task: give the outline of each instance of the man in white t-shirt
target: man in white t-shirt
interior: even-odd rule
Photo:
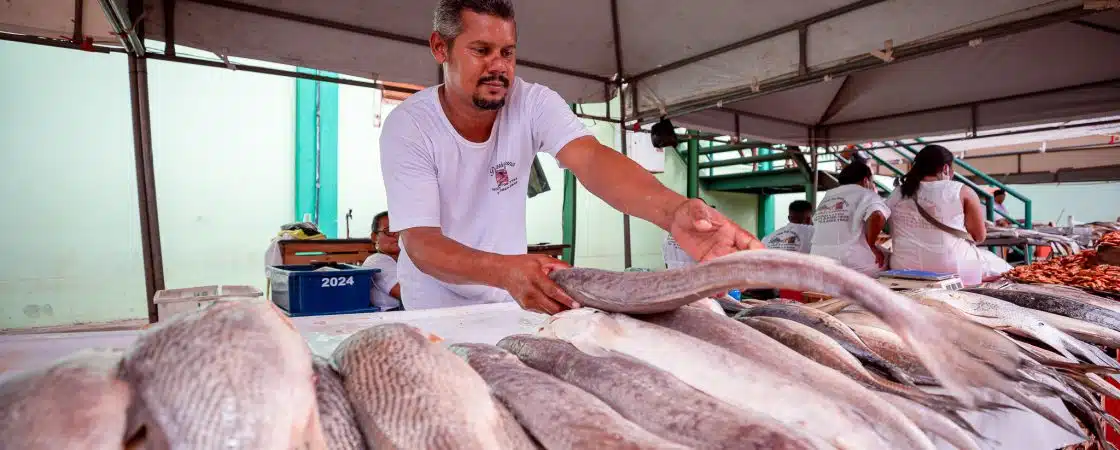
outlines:
[[[523,81],[515,75],[516,27],[510,0],[441,0],[436,10],[430,48],[443,73],[445,83],[414,94],[394,109],[385,121],[381,137],[381,167],[386,186],[393,231],[401,232],[403,248],[398,267],[404,305],[411,310],[516,300],[525,309],[550,313],[577,306],[546,274],[567,265],[545,255],[527,255],[525,212],[528,175],[534,155],[542,151],[555,157],[561,165],[571,170],[588,190],[625,213],[650,221],[672,234],[686,251],[701,260],[761,246],[757,239],[698,200],[689,200],[665,187],[636,163],[596,141],[558,94],[544,86]]]
[[[390,226],[388,212],[384,211],[376,215],[372,222],[371,238],[377,252],[370,256],[363,262],[362,267],[379,269],[381,271],[373,275],[371,291],[371,304],[385,311],[401,308],[401,290],[397,274],[397,262],[400,252],[398,233],[390,231]]]
[[[789,205],[788,214],[789,224],[775,231],[761,241],[767,248],[806,253],[810,253],[811,246],[814,229],[812,225],[813,206],[810,202],[803,200],[796,200]]]

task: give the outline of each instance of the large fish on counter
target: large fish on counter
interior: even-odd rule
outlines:
[[[561,340],[525,335],[514,335],[501,340],[497,345],[513,354],[529,367],[547,373],[594,395],[632,422],[664,438],[692,448],[707,450],[760,449],[786,450],[819,448],[802,431],[785,426],[767,416],[748,412],[699,391],[664,371],[622,354],[592,356],[582,352],[569,343]]]
[[[865,365],[872,367],[902,384],[913,385],[913,381],[897,366],[876,353],[871,349],[845,324],[836,318],[822,311],[804,305],[789,303],[785,304],[775,304],[753,307],[741,313],[738,317],[774,317],[794,321],[810,327],[824,334],[833,339],[845,350],[849,352]]]
[[[342,379],[325,358],[315,356],[313,363],[313,367],[316,378],[316,394],[321,426],[327,443],[330,450],[363,450],[367,448],[355,415],[353,407],[347,395]]]
[[[744,325],[726,317],[697,308],[685,307],[669,313],[648,318],[687,314],[693,316],[696,328],[706,330],[727,320],[742,333],[755,333],[757,338],[751,341],[771,341],[765,350],[776,350],[776,354],[756,358],[744,357],[707,340],[620,314],[603,312],[587,308],[566,311],[552,317],[541,332],[543,336],[564,339],[584,352],[605,357],[611,351],[626,354],[667,372],[696,389],[753,413],[767,415],[793,428],[803,427],[830,445],[841,448],[889,448],[932,449],[933,445],[925,434],[895,409],[852,380],[837,372],[812,362]],[[822,390],[821,386],[842,386],[842,388]],[[857,398],[867,400],[861,403],[852,402]]]
[[[967,288],[963,291],[985,295],[1006,301],[1023,307],[1042,311],[1088,322],[1105,327],[1120,332],[1120,311],[1107,308],[1065,296],[1060,296],[1046,293],[1012,289]]]
[[[311,354],[305,342],[286,317],[270,302],[260,299],[219,300],[207,308],[160,323],[140,335],[123,360],[122,376],[133,388],[135,394],[129,432],[142,430],[147,448],[196,448],[281,449],[298,448],[327,449],[318,418]]]
[[[56,449],[121,450],[125,438],[127,412],[130,396],[129,386],[118,378],[121,353],[108,351],[83,351],[60,360],[44,368],[8,373],[0,378],[0,448],[21,449]]]
[[[922,307],[866,276],[825,258],[778,250],[757,250],[739,252],[687,267],[657,272],[615,272],[584,268],[577,268],[554,271],[549,276],[582,305],[610,312],[645,314],[671,311],[701,298],[732,289],[756,286],[811,291],[851,300],[887,323],[950,392],[968,403],[977,401],[977,389],[1011,383],[1023,358],[1013,344],[993,342],[990,329]]]
[[[629,421],[593,395],[554,377],[526,366],[515,356],[495,346],[483,344],[454,344],[449,349],[461,356],[488,383],[496,397],[509,407],[517,420],[548,450],[607,449],[650,449],[683,450],[688,448],[657,436]]]
[[[505,407],[493,398],[485,381],[464,361],[447,349],[432,341],[437,339],[410,325],[395,323],[375,326],[356,332],[341,343],[332,356],[352,404],[368,446],[374,449],[478,449],[535,449],[534,443]]]

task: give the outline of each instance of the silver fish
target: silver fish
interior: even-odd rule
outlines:
[[[1088,304],[1115,311],[1120,313],[1120,302],[1104,297],[1092,294],[1078,288],[1063,285],[1041,284],[1027,284],[1011,283],[1002,287],[1003,289],[1014,290],[1044,294],[1067,298]]]
[[[1118,363],[1096,348],[1088,345],[1062,332],[1034,314],[1032,310],[988,296],[969,292],[931,289],[912,291],[906,295],[913,298],[942,302],[968,314],[970,319],[995,329],[1007,330],[1023,336],[1039,340],[1071,360],[1076,361],[1074,354],[1078,355],[1093,363],[1108,366],[1120,367]]]
[[[1023,307],[1043,311],[1089,322],[1115,330],[1120,332],[1120,312],[1069,298],[1036,292],[1008,289],[966,288],[965,291],[985,295],[1007,301]]]
[[[341,378],[325,358],[314,357],[313,367],[316,378],[316,395],[321,424],[329,450],[362,450],[367,448],[355,415],[353,407],[347,395]]]
[[[495,395],[508,406],[519,422],[547,449],[682,449],[687,448],[657,436],[626,419],[593,395],[549,375],[526,366],[515,356],[495,346],[480,344],[455,344],[450,347],[451,351],[459,355],[486,380]]]
[[[672,315],[689,316],[698,328],[709,329],[711,324],[731,324],[739,336],[756,335],[742,338],[752,343],[771,342],[761,350],[750,350],[756,353],[774,352],[759,358],[745,357],[710,341],[620,314],[612,314],[581,307],[552,316],[540,334],[566,340],[584,352],[596,355],[606,355],[613,351],[626,354],[672,374],[682,381],[703,392],[756,414],[765,414],[793,428],[811,425],[807,430],[825,441],[818,446],[833,446],[841,448],[883,448],[894,447],[931,449],[932,445],[924,434],[897,411],[876,398],[869,403],[851,403],[852,397],[873,397],[872,393],[843,375],[812,362],[752,329],[729,318],[693,308],[681,308],[674,312],[642,318],[647,320],[672,319]],[[776,360],[785,360],[780,367],[775,368]]]
[[[392,323],[372,327],[356,332],[341,343],[331,357],[342,379],[368,446],[375,449],[535,449],[531,440],[503,406],[492,397],[486,383],[468,364],[451,352],[433,341],[439,339],[409,325]]]
[[[954,318],[915,304],[872,279],[826,258],[777,250],[757,250],[739,252],[687,267],[657,272],[614,272],[579,268],[554,271],[549,276],[583,305],[608,311],[631,313],[652,313],[670,311],[696,300],[725,290],[753,286],[774,287],[816,292],[850,299],[886,322],[903,340],[951,393],[969,403],[977,399],[975,388],[990,387],[995,384],[1009,384],[1023,358],[1015,346],[985,327]]]
[[[975,430],[966,429],[959,421],[953,420],[939,412],[905,397],[883,392],[878,394],[886,401],[901,411],[916,424],[924,430],[939,436],[947,442],[959,449],[970,450],[980,450],[979,445],[973,437]]]
[[[840,345],[863,363],[880,371],[901,383],[913,385],[913,381],[899,368],[873,351],[845,324],[829,314],[809,307],[796,304],[774,304],[756,307],[741,313],[740,317],[775,317],[791,320],[813,328],[833,339]]]
[[[252,449],[327,448],[318,419],[310,349],[290,322],[273,304],[262,299],[221,300],[200,311],[178,316],[141,334],[124,358],[121,375],[134,389],[133,411],[130,415],[130,432],[144,427],[145,444],[152,448],[227,448]]]
[[[1037,316],[1056,328],[1077,338],[1085,342],[1101,345],[1112,348],[1120,348],[1120,332],[1097,324],[1056,314],[1049,313],[1044,311],[1032,310]]]
[[[905,372],[916,384],[925,385],[941,385],[937,380],[922,363],[919,358],[908,349],[903,341],[891,331],[876,327],[849,323],[852,329],[868,347],[889,360]]]
[[[57,361],[43,368],[5,374],[0,380],[0,447],[15,449],[65,449],[120,450],[124,442],[127,413],[130,396],[129,386],[117,377],[121,356],[119,352],[97,351],[83,351]]]
[[[635,359],[618,354],[597,357],[583,353],[565,341],[526,335],[516,335],[502,339],[497,345],[512,353],[528,366],[556,377],[594,395],[625,417],[640,426],[666,439],[697,449],[814,449],[810,439],[764,415],[753,414],[702,393],[669,374]]]

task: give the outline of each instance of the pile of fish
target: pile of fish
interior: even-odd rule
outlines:
[[[1065,255],[1072,255],[1082,250],[1084,245],[1075,238],[1061,234],[1048,232],[1010,227],[1002,227],[994,226],[989,223],[987,230],[987,239],[1013,238],[1018,239],[1028,239],[1047,243],[1059,253]]]
[[[905,296],[831,261],[792,252],[761,250],[734,254],[694,266],[658,272],[616,272],[579,268],[552,272],[551,277],[584,307],[552,316],[537,335],[510,335],[495,344],[447,344],[415,327],[400,323],[378,325],[352,334],[327,358],[314,357],[296,330],[274,306],[259,299],[225,300],[149,328],[127,351],[78,354],[54,364],[0,380],[0,442],[19,448],[76,448],[403,449],[935,449],[935,439],[961,449],[980,449],[986,438],[962,413],[1027,408],[1073,434],[1100,436],[1103,424],[1117,423],[1100,408],[1096,396],[1120,393],[1103,379],[1119,372],[1116,363],[1084,340],[1110,346],[1120,343],[1120,311],[1091,299],[1042,290],[1034,292],[1003,286],[975,292],[918,291]],[[723,299],[713,311],[709,298],[731,289],[775,287],[825,293],[836,299],[814,304],[740,304]],[[1081,426],[1037,401],[1046,396],[1062,399],[1081,422]],[[991,399],[997,391],[1016,403]]]

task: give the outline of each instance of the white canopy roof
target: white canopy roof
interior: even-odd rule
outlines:
[[[614,95],[619,72],[628,92],[627,115],[649,121],[666,114],[680,125],[783,142],[806,143],[811,130],[835,143],[969,131],[1062,119],[1092,117],[1120,111],[1120,12],[1091,10],[1108,0],[754,0],[699,0],[688,2],[669,0],[514,0],[519,32],[519,76],[551,86],[571,102],[593,102]],[[108,10],[116,9],[121,17],[138,17],[126,4],[144,4],[143,37],[235,56],[327,70],[359,77],[429,86],[439,82],[438,72],[427,46],[435,0],[392,1],[388,0],[101,0]],[[10,0],[0,7],[0,31],[50,30],[53,38],[61,25],[41,26],[40,22],[58,21],[57,14],[20,15],[18,9],[42,12],[48,3],[63,14],[71,0]],[[131,26],[126,19],[116,18],[125,31]]]

